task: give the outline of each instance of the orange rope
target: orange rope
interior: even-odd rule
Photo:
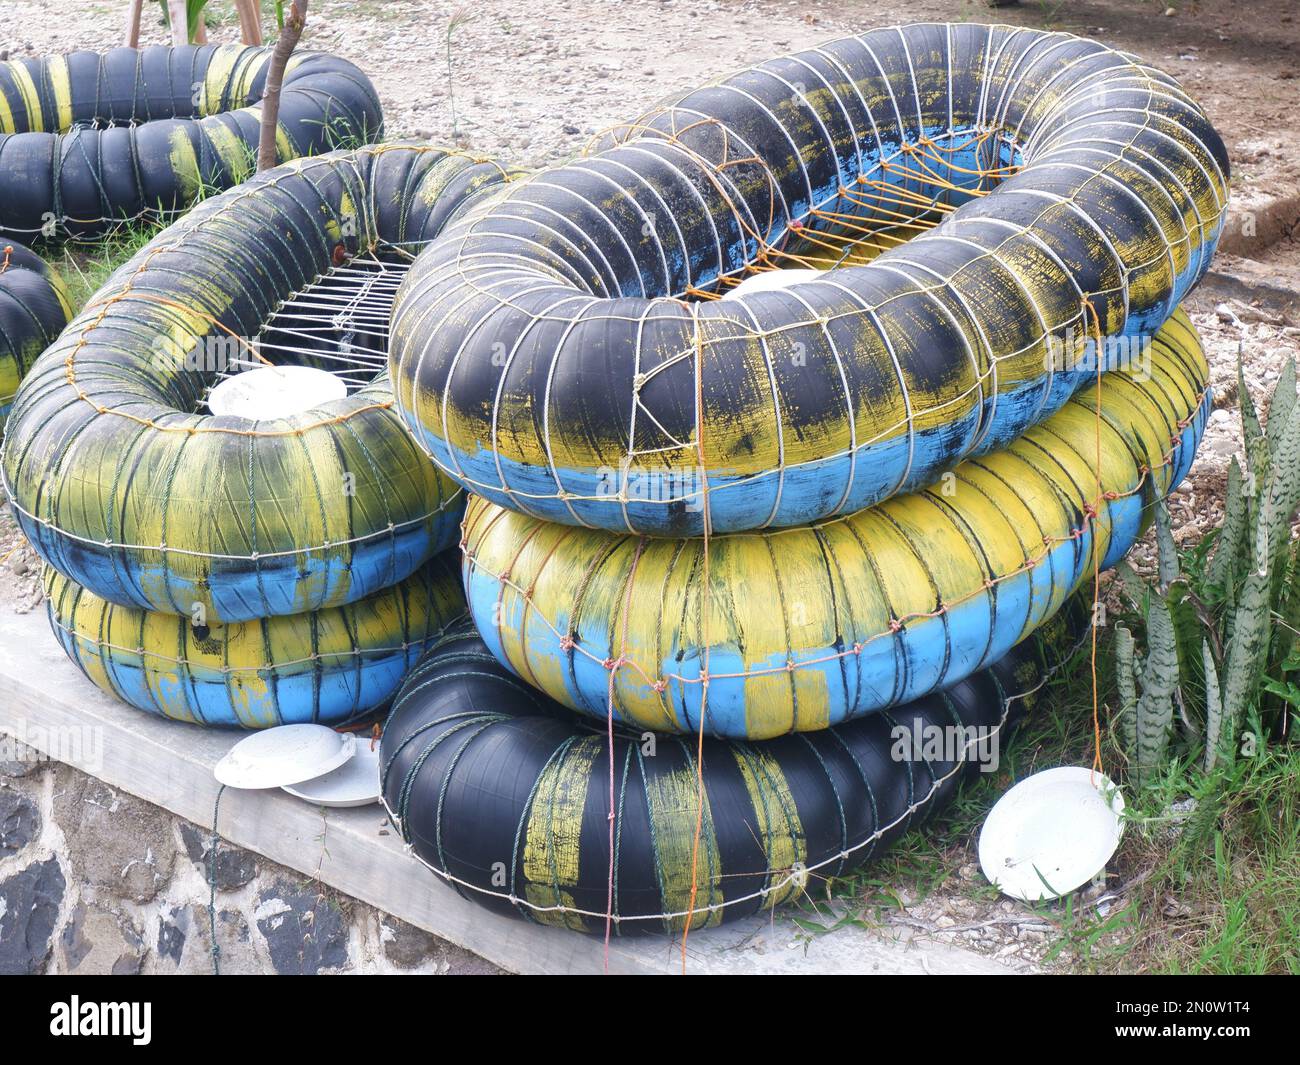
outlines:
[[[1098,673],[1098,640],[1100,593],[1100,565],[1101,555],[1097,538],[1098,529],[1094,524],[1093,535],[1093,602],[1091,623],[1090,664],[1092,693],[1093,757],[1091,766],[1093,786],[1096,787],[1096,776],[1103,772]],[[1092,318],[1093,329],[1095,372],[1095,456],[1094,467],[1096,492],[1094,507],[1099,507],[1102,496],[1102,373],[1102,349],[1103,341],[1099,313],[1091,300],[1084,295],[1084,303]]]

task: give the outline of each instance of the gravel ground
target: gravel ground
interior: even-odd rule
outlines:
[[[523,5],[504,0],[460,4],[433,0],[313,0],[303,47],[339,52],[367,69],[385,103],[389,133],[458,143],[529,167],[573,158],[596,133],[673,93],[765,57],[879,25],[924,19],[993,20],[1071,30],[1138,52],[1172,73],[1202,102],[1231,147],[1235,203],[1263,212],[1291,197],[1256,239],[1232,232],[1234,256],[1222,256],[1215,266],[1263,288],[1198,294],[1188,303],[1209,352],[1217,406],[1192,475],[1171,501],[1177,540],[1192,543],[1220,521],[1227,462],[1239,449],[1240,425],[1236,410],[1236,364],[1240,351],[1248,384],[1258,399],[1269,392],[1284,362],[1300,355],[1300,322],[1277,296],[1300,288],[1300,120],[1296,115],[1300,20],[1294,0],[1254,0],[1246,20],[1240,3],[1220,0],[1172,4],[1119,0],[1031,3],[991,13],[973,0],[793,2],[782,0],[543,0]],[[909,939],[941,938],[1030,967],[1040,964],[1053,936],[1037,917],[1010,903],[971,898],[966,881],[977,882],[972,840],[953,858],[950,884],[906,904],[887,919],[881,933]],[[0,48],[14,58],[82,48],[101,49],[120,43],[126,3],[61,0],[55,17],[49,0],[0,0]],[[6,515],[0,522],[0,608],[26,612],[40,602],[35,560]],[[234,23],[219,1],[212,40],[235,40]],[[165,34],[150,12],[144,40],[163,43]],[[1150,563],[1149,541],[1133,553],[1139,566]]]

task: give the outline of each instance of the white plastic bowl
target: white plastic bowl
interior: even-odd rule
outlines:
[[[296,797],[321,806],[342,808],[366,806],[380,801],[380,746],[363,737],[356,741],[354,756],[338,768],[324,775],[297,784],[284,786],[283,790]]]
[[[220,783],[240,789],[264,789],[296,784],[323,776],[343,765],[353,757],[357,745],[354,736],[337,732],[323,725],[293,724],[268,729],[251,735],[237,743],[215,766],[214,773]]]
[[[1124,802],[1118,788],[1105,776],[1083,767],[1060,767],[1032,775],[1011,788],[996,804],[981,829],[978,848],[980,866],[986,878],[1007,896],[1025,901],[1042,901],[1066,895],[1092,880],[1105,866],[1116,851],[1122,834]]]

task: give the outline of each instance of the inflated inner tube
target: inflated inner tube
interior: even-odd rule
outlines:
[[[614,935],[681,930],[693,911],[692,928],[720,924],[798,898],[810,884],[854,871],[947,803],[962,777],[1000,754],[1005,730],[1033,706],[1044,679],[1069,641],[1060,623],[946,692],[843,726],[757,744],[705,740],[698,763],[694,740],[617,732],[613,743],[528,687],[493,659],[471,627],[447,633],[416,668],[397,695],[381,741],[383,799],[416,856],[464,895],[491,909],[547,924],[602,933],[609,914]]]
[[[68,655],[95,685],[137,708],[169,719],[204,725],[258,729],[293,723],[341,724],[369,712],[390,698],[420,657],[451,624],[464,617],[464,598],[454,557],[443,552],[396,585],[350,604],[309,614],[230,624],[195,625],[190,618],[112,605],[47,567],[44,576],[49,622]]]
[[[72,310],[67,290],[60,277],[36,254],[16,242],[0,239],[0,432],[2,432],[19,383],[44,349],[52,343],[66,325]]]
[[[1130,55],[1066,34],[1003,26],[930,24],[880,30],[773,60],[687,94],[606,137],[593,155],[521,183],[500,203],[452,228],[417,261],[395,306],[391,366],[401,413],[445,471],[492,502],[551,521],[672,537],[802,524],[855,510],[930,482],[965,456],[1002,446],[1061,406],[1095,371],[1076,341],[1094,334],[1137,337],[1157,330],[1208,266],[1226,214],[1229,162],[1219,134],[1173,79]],[[719,302],[711,299],[753,272],[802,262],[809,250],[923,229],[941,223],[877,258],[789,288]]]
[[[394,410],[386,377],[369,380],[384,359],[356,352],[349,395],[286,418],[267,420],[199,413],[212,384],[264,359],[265,326],[297,291],[376,255],[398,267],[458,213],[500,187],[508,175],[493,163],[425,145],[385,145],[290,162],[204,203],[144,247],[110,279],[38,362],[20,389],[9,420],[3,455],[4,481],[19,524],[42,558],[68,577],[115,604],[227,622],[310,611],[349,602],[398,581],[455,538],[461,507],[460,491],[417,448]],[[277,361],[310,363],[334,355],[276,349]]]
[[[254,172],[261,119],[261,101],[272,48],[225,46],[116,48],[101,54],[83,51],[37,59],[10,60],[0,65],[0,234],[51,239],[93,236],[122,221],[148,216],[165,222],[210,190],[235,186]],[[370,80],[350,62],[329,54],[302,52],[290,58],[284,77],[276,138],[280,161],[382,139],[382,109]]]
[[[998,659],[1051,615],[1086,578],[1120,560],[1145,526],[1152,505],[1180,482],[1190,468],[1210,407],[1207,366],[1195,330],[1180,310],[1131,368],[1104,374],[1097,390],[1079,394],[1050,419],[998,453],[967,461],[935,485],[855,514],[802,528],[676,541],[580,529],[539,521],[472,496],[465,518],[464,569],[469,606],[489,648],[522,678],[574,710],[659,731],[698,732],[733,738],[762,739],[793,731],[816,730],[944,688]]]

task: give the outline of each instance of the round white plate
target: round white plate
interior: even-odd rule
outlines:
[[[735,287],[726,292],[721,298],[726,301],[758,292],[782,289],[798,283],[814,280],[822,275],[823,271],[803,268],[790,268],[765,271],[753,275],[743,280]]]
[[[998,801],[982,826],[978,847],[980,866],[987,879],[1006,895],[1025,901],[1040,901],[1060,897],[1084,885],[1103,870],[1117,848],[1122,834],[1124,800],[1117,787],[1106,776],[1084,767],[1060,767],[1032,775],[1014,786]]]
[[[209,394],[207,402],[210,411],[215,415],[238,416],[254,420],[281,418],[316,408],[326,403],[347,397],[347,383],[327,371],[310,367],[288,365],[261,367],[236,374],[218,383]]]
[[[356,741],[354,756],[338,768],[324,775],[298,784],[286,786],[282,789],[295,797],[326,807],[357,807],[377,803],[380,799],[380,749],[377,743],[372,746],[369,739],[362,737]]]
[[[296,724],[276,727],[255,733],[237,743],[215,767],[214,774],[220,783],[240,789],[261,789],[279,787],[317,778],[341,766],[353,757],[357,745],[353,735],[339,733],[323,725]]]

